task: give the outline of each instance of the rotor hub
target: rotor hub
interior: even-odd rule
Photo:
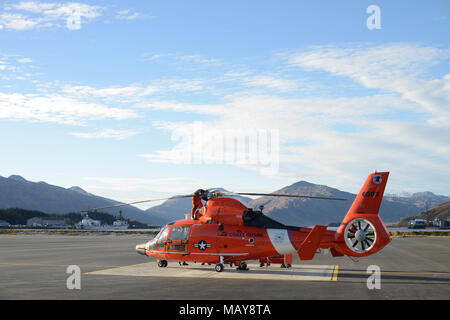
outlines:
[[[366,235],[364,231],[362,230],[358,230],[355,234],[355,239],[358,241],[364,241],[366,237]]]

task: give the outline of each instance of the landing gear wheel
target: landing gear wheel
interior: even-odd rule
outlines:
[[[236,269],[239,270],[249,270],[247,266],[246,262],[241,262],[238,268]]]
[[[158,267],[167,267],[168,263],[166,260],[159,260],[158,263]]]
[[[224,269],[224,265],[221,263],[219,263],[215,265],[215,271],[218,272],[222,272]]]

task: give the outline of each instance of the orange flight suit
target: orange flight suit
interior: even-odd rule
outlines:
[[[192,199],[193,209],[192,207],[191,215],[193,220],[197,220],[199,218],[198,209],[202,208],[203,207],[202,200],[200,196],[193,196]]]

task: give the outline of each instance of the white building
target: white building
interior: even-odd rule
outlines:
[[[27,220],[27,226],[34,227],[44,227],[65,226],[65,223],[63,218],[51,217],[34,217]]]
[[[76,228],[79,229],[94,230],[96,229],[100,229],[104,228],[101,226],[101,221],[92,219],[87,215],[81,220],[81,222],[77,224],[76,223]]]
[[[10,225],[7,221],[3,220],[0,220],[0,227],[9,227]]]

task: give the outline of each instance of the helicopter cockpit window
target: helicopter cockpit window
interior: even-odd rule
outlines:
[[[153,238],[156,240],[158,240],[161,234],[164,229],[162,229],[164,228],[160,229],[156,236]]]
[[[157,247],[156,249],[159,250],[164,250],[164,249],[166,242],[169,229],[169,227],[166,227],[162,232],[158,240]]]

